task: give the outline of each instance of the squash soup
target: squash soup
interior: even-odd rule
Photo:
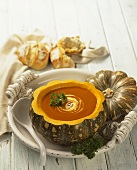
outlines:
[[[41,103],[41,107],[43,110],[50,118],[58,120],[74,120],[79,119],[86,116],[90,115],[94,110],[96,106],[96,102],[97,102],[96,98],[93,93],[92,94],[89,90],[79,87],[63,87],[61,88],[56,89],[52,91],[51,91],[44,96]],[[67,98],[67,101],[61,106],[55,106],[51,107],[50,104],[50,96],[54,93],[60,94],[63,92]]]

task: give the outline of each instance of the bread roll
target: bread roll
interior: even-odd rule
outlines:
[[[52,64],[54,68],[70,68],[75,66],[74,62],[71,58],[71,54],[75,54],[79,53],[85,48],[85,44],[84,43],[80,41],[80,37],[78,36],[74,37],[64,37],[60,39],[57,43],[55,48],[53,48],[50,54],[50,59]]]
[[[51,45],[47,45],[49,44],[33,41],[28,41],[26,42],[19,48],[17,53],[18,55],[19,60],[24,64],[36,70],[40,70],[44,69],[47,65],[49,60],[50,46]]]
[[[74,63],[72,59],[65,54],[65,50],[61,47],[56,47],[54,48],[53,48],[50,54],[50,59],[53,66],[53,68],[69,68],[74,67]]]
[[[85,48],[85,44],[84,43],[80,41],[80,37],[78,36],[74,37],[64,37],[58,41],[57,45],[58,47],[62,47],[65,51],[65,53],[79,53]]]

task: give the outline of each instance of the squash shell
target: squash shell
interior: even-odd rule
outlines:
[[[103,109],[103,105],[104,97],[102,93],[94,87],[94,85],[89,84],[93,89],[94,93],[97,93],[98,95],[96,97],[100,98],[97,103],[96,106],[98,112],[97,116],[95,113],[95,116],[92,118],[86,117],[79,120],[69,121],[64,121],[63,123],[59,124],[56,120],[57,124],[55,124],[55,120],[53,120],[53,122],[48,118],[45,117],[42,112],[40,114],[39,110],[39,106],[35,105],[39,95],[42,91],[45,88],[40,88],[34,92],[34,99],[32,103],[33,109],[32,107],[30,111],[30,115],[32,122],[33,128],[39,132],[41,134],[47,139],[57,144],[71,145],[71,144],[75,143],[80,142],[95,134],[103,125],[103,124],[106,120],[107,116]],[[57,84],[61,81],[54,81],[47,84],[47,88],[51,88],[51,86],[55,88],[54,84],[55,85]],[[77,81],[71,80],[72,81],[68,80],[63,82],[67,83],[65,82],[70,82],[73,84],[77,83]],[[82,82],[79,82],[79,83],[81,87]],[[88,84],[87,82],[83,83],[84,84]]]
[[[105,112],[101,111],[98,116],[94,119],[87,119],[82,122],[82,123],[75,125],[69,125],[65,124],[61,125],[54,125],[45,121],[43,117],[43,116],[38,115],[35,113],[34,112],[32,108],[30,111],[30,116],[32,123],[33,128],[40,133],[43,137],[52,142],[58,144],[68,145],[72,145],[73,143],[77,143],[82,141],[94,135],[103,125],[106,120],[107,116]]]

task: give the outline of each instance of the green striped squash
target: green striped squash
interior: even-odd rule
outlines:
[[[101,70],[94,75],[96,76],[89,77],[87,80],[87,82],[89,82],[95,85],[96,88],[103,92],[105,99],[106,107],[104,108],[106,111],[108,116],[108,120],[115,120],[121,116],[124,115],[128,114],[131,110],[133,110],[137,103],[137,88],[135,79],[131,77],[128,77],[126,73],[122,71],[113,71],[115,72],[108,70]]]

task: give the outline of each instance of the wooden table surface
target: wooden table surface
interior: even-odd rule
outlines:
[[[87,64],[76,64],[77,68],[93,72],[96,72],[103,69],[118,70],[125,71],[128,75],[133,77],[137,80],[137,0],[67,0],[4,0],[0,0],[0,45],[2,45],[5,39],[14,33],[29,33],[36,28],[44,30],[46,34],[55,39],[65,36],[74,36],[79,35],[85,41],[92,40],[92,47],[105,46],[109,51],[111,56],[101,59],[95,59]],[[46,170],[137,170],[137,125],[135,125],[129,136],[124,142],[108,152],[98,155],[91,160],[85,158],[73,159],[59,158],[47,156],[47,161],[45,167]],[[26,146],[13,134],[5,134],[0,139],[0,170],[42,170],[38,163],[39,159],[39,153],[30,149]],[[54,69],[51,67],[46,70]]]

